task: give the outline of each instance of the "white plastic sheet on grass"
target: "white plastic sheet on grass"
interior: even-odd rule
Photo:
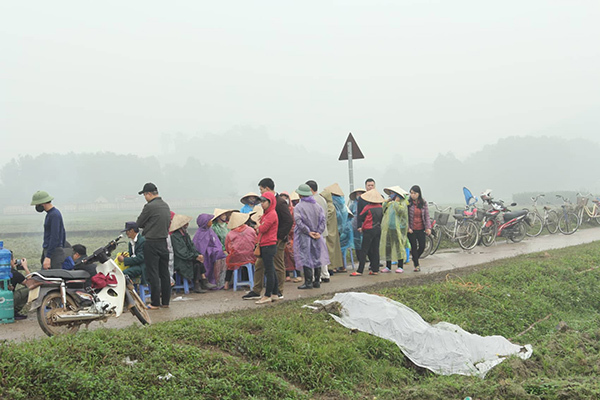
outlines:
[[[500,363],[508,356],[515,355],[526,360],[532,355],[532,346],[528,344],[524,346],[513,344],[501,336],[490,336],[484,337],[467,332],[458,326],[450,323],[442,322],[432,325],[423,320],[419,314],[403,304],[381,296],[362,293],[337,293],[331,300],[322,300],[314,302],[325,305],[335,301],[342,304],[341,317],[331,315],[337,322],[350,329],[356,329],[396,343],[402,351],[414,364],[442,375],[458,374],[484,377],[491,368]]]

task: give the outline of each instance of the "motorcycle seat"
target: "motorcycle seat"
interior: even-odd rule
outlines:
[[[54,269],[46,270],[38,271],[39,274],[45,277],[51,278],[72,279],[86,279],[90,278],[90,274],[83,270],[70,270]]]
[[[527,215],[529,211],[525,210],[518,210],[520,211],[516,211],[505,213],[503,217],[504,221],[507,222],[515,218],[519,217],[523,215]]]

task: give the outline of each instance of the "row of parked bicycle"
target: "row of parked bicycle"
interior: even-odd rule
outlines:
[[[571,204],[570,200],[560,195],[555,196],[563,202],[560,208],[554,209],[546,205],[539,210],[537,204],[545,194],[540,194],[532,198],[533,204],[531,208],[512,211],[506,206],[502,200],[495,200],[491,195],[491,190],[486,191],[479,196],[484,203],[484,208],[478,208],[476,204],[478,200],[467,188],[463,188],[466,204],[465,208],[455,208],[452,214],[452,207],[442,208],[434,202],[428,203],[435,208],[431,235],[427,237],[425,250],[422,258],[434,253],[438,250],[444,236],[452,242],[457,242],[462,249],[470,250],[479,244],[490,247],[497,239],[502,237],[514,242],[519,242],[527,236],[534,237],[539,236],[545,228],[551,234],[556,234],[559,230],[562,234],[569,235],[577,231],[584,222],[600,224],[600,199],[592,198],[593,207],[588,206],[590,195],[577,194],[577,202],[575,206]],[[512,203],[509,207],[514,207],[517,203]]]

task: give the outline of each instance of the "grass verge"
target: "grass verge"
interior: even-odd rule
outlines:
[[[448,321],[480,335],[502,335],[520,344],[532,343],[535,354],[527,361],[513,357],[493,369],[484,379],[460,376],[440,376],[414,366],[394,344],[367,334],[350,332],[322,313],[316,314],[300,307],[309,301],[289,301],[262,308],[158,324],[144,328],[86,331],[74,335],[21,343],[5,343],[0,346],[0,397],[15,399],[85,399],[198,398],[231,399],[249,398],[330,399],[461,399],[467,396],[477,399],[595,399],[600,397],[597,378],[600,367],[600,267],[600,249],[596,243],[523,256],[471,268],[469,272],[401,280],[394,286],[384,286],[370,290],[408,305],[430,322]],[[124,362],[125,357],[136,361],[132,367]],[[169,373],[173,378],[160,379]]]

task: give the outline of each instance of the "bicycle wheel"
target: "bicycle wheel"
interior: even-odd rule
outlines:
[[[482,228],[481,233],[481,242],[486,248],[490,246],[495,242],[497,233],[497,223],[495,220],[491,220],[488,227],[488,224]]]
[[[550,234],[555,234],[558,230],[558,222],[559,218],[557,212],[553,210],[549,210],[551,211],[548,211],[546,223],[546,227]]]
[[[526,218],[528,221],[526,233],[526,235],[532,237],[536,237],[540,235],[542,231],[543,227],[543,222],[540,216],[537,212],[533,211],[534,212],[529,212]]]
[[[462,248],[465,250],[470,250],[474,248],[477,244],[479,240],[479,232],[477,227],[475,223],[469,220],[466,220],[459,224],[457,231],[457,239],[460,246]]]
[[[432,236],[433,235],[426,235],[425,240],[425,245],[424,250],[422,254],[419,258],[422,259],[426,258],[429,254],[430,255],[433,249],[434,243]]]
[[[561,233],[568,235],[572,234],[578,229],[579,225],[579,218],[575,213],[571,212],[567,212],[559,217],[558,226]]]
[[[509,237],[510,240],[516,243],[522,241],[525,237],[527,233],[526,223],[525,222],[521,220],[516,225],[513,229]]]
[[[440,245],[443,233],[441,228],[432,228],[431,233],[433,244],[432,250],[429,255],[433,255],[438,249]]]

